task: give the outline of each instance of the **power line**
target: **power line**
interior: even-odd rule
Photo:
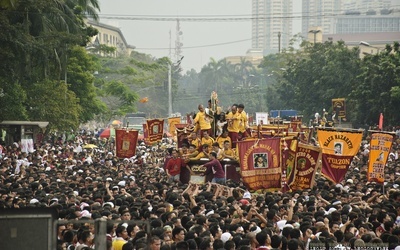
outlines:
[[[193,22],[233,22],[250,21],[257,20],[286,19],[318,18],[326,18],[340,16],[347,16],[344,12],[350,10],[339,10],[330,12],[329,14],[325,14],[306,12],[282,13],[264,14],[248,14],[226,15],[181,15],[177,16],[171,15],[130,15],[108,14],[99,14],[98,17],[105,19],[125,20],[142,21],[176,21],[178,18],[180,21]],[[370,9],[366,7],[357,9],[358,13],[359,12],[365,13]],[[400,5],[395,5],[391,7],[400,7]]]
[[[200,48],[209,47],[220,46],[230,44],[238,43],[252,40],[252,38],[248,38],[250,39],[245,39],[233,41],[227,42],[219,43],[204,45],[191,46],[185,47],[180,48],[182,49],[191,49]],[[151,50],[166,50],[170,48],[136,48],[134,49]]]

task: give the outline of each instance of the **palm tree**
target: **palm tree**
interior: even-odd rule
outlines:
[[[246,60],[245,56],[240,58],[240,63],[236,64],[235,67],[235,71],[237,74],[237,75],[241,82],[241,85],[244,87],[248,87],[249,83],[247,80],[248,79],[250,74],[249,73],[254,67],[250,61]]]

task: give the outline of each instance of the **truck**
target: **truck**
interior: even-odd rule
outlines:
[[[123,119],[123,127],[130,129],[138,130],[140,132],[138,133],[143,133],[143,124],[147,123],[146,122],[146,114],[142,112],[139,112],[135,113],[127,113]]]

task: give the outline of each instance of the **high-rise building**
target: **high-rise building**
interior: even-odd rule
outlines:
[[[322,28],[321,32],[326,34],[327,33],[333,33],[334,29],[333,19],[336,15],[341,14],[342,9],[341,8],[341,0],[303,0],[302,7],[302,35],[307,38],[310,27],[320,27]]]
[[[287,47],[292,36],[292,0],[252,0],[252,13],[253,17],[252,26],[252,48],[249,53],[261,53],[265,55],[278,52],[279,49],[283,49]]]
[[[393,5],[391,0],[343,0],[343,14],[335,17],[334,24],[335,30],[331,33],[338,34],[369,33],[370,32],[400,32],[400,13],[399,11],[400,5]]]

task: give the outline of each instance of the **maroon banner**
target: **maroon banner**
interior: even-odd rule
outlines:
[[[321,154],[321,149],[316,146],[299,143],[297,149],[295,160],[295,166],[288,179],[288,184],[289,188],[293,191],[300,190],[309,189],[313,187],[315,180],[315,176],[320,158]]]
[[[183,143],[189,144],[189,142],[188,138],[193,131],[194,133],[194,127],[190,124],[175,124],[175,126],[177,137],[177,147],[180,148],[182,147]]]
[[[244,184],[251,190],[266,189],[281,189],[281,176],[282,172],[280,164],[280,138],[268,138],[270,139],[253,140],[239,141],[237,144],[240,161],[241,172]]]
[[[152,144],[161,141],[163,137],[164,120],[162,119],[148,119],[150,120],[146,120],[148,136],[148,143]]]
[[[357,153],[359,149],[361,143],[363,131],[346,131],[330,129],[323,129],[319,128],[317,132],[318,141],[320,146],[322,150],[322,166],[321,173],[327,178],[336,184],[342,181],[345,176],[353,158]]]
[[[117,129],[116,132],[116,153],[117,157],[122,158],[128,158],[133,157],[136,153],[136,148],[138,137],[138,132],[137,130],[133,130]]]

